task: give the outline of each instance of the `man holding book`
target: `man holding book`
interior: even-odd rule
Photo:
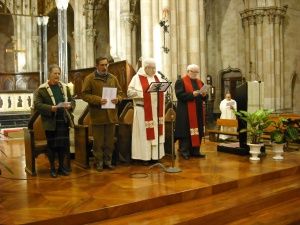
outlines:
[[[221,101],[220,106],[221,115],[220,118],[223,119],[236,119],[236,114],[235,116],[234,110],[237,110],[237,105],[236,101],[231,98],[231,94],[226,92],[225,99]],[[224,131],[232,132],[236,132],[236,128],[232,127],[221,127],[221,130]],[[221,134],[219,137],[221,140],[225,140],[229,138],[230,138],[230,136]]]

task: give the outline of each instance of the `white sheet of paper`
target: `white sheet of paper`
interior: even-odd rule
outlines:
[[[201,95],[204,91],[205,92],[207,93],[208,91],[208,87],[209,89],[208,85],[204,84],[200,90],[199,91]]]
[[[56,107],[61,108],[63,108],[71,105],[71,102],[60,102],[60,103],[56,105]]]
[[[103,91],[102,96],[103,99],[107,99],[107,103],[103,105],[102,106],[103,109],[112,109],[116,108],[116,105],[111,102],[112,99],[116,99],[117,93],[117,88],[105,87],[103,87]]]

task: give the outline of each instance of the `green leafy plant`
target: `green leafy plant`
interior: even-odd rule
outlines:
[[[279,144],[284,143],[288,141],[295,141],[299,139],[299,132],[293,121],[291,119],[287,119],[282,117],[280,117],[278,121],[272,121],[272,124],[275,128],[275,130],[271,132],[271,142]]]
[[[264,131],[264,130],[273,122],[269,120],[269,116],[272,112],[272,110],[260,109],[256,111],[251,113],[246,111],[238,111],[240,112],[235,111],[235,113],[239,118],[247,123],[247,128],[245,129],[240,130],[240,132],[247,132],[248,134],[248,138],[251,144],[258,144],[262,143],[262,139],[261,137]]]

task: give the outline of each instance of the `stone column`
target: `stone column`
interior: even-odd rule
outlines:
[[[153,38],[152,34],[153,30],[152,17],[152,11],[150,10],[148,10],[152,8],[151,0],[142,0],[140,1],[141,13],[141,25],[142,23],[141,30],[141,38],[142,54],[142,58],[149,57],[153,57]]]
[[[95,64],[95,55],[94,50],[95,46],[94,45],[96,34],[96,29],[91,28],[87,28],[86,31],[86,63],[87,67],[93,67]]]
[[[185,73],[186,73],[186,69],[188,62],[188,53],[187,48],[188,50],[187,43],[187,22],[186,18],[187,6],[187,1],[185,0],[178,0],[178,31],[179,29],[178,36],[178,56],[179,60],[178,67],[178,73],[181,75]]]
[[[250,55],[250,62],[251,68],[250,78],[251,80],[255,80],[256,78],[255,74],[256,72],[256,44],[255,27],[255,18],[256,17],[253,16],[249,17],[249,41],[250,47],[249,51]]]
[[[86,19],[86,25],[85,36],[84,34],[86,41],[85,39],[84,47],[86,50],[86,60],[85,58],[86,67],[93,67],[95,64],[95,55],[94,50],[95,46],[94,46],[96,34],[96,29],[94,29],[93,21],[94,17],[94,13],[93,10],[87,10],[85,11]]]
[[[252,64],[252,68],[246,69],[246,75],[248,70],[252,75],[247,80],[260,80],[265,82],[264,89],[264,108],[268,108],[278,110],[284,109],[284,99],[285,101],[283,70],[283,47],[282,22],[287,10],[285,7],[280,7],[280,1],[257,1],[255,6],[245,10],[241,13],[245,35],[246,65]],[[250,4],[250,0],[246,2]],[[250,21],[248,25],[246,21]]]
[[[263,43],[262,33],[263,25],[263,16],[262,14],[258,14],[256,17],[257,31],[256,29],[257,37],[257,58],[256,73],[258,77],[255,79],[259,79],[259,80],[263,79]]]
[[[165,21],[166,21],[168,28],[167,27],[168,32],[162,32],[162,34],[164,37],[162,36],[160,46],[162,46],[164,40],[162,39],[165,39],[165,46],[167,49],[160,51],[162,55],[163,63],[162,67],[161,69],[166,77],[168,77],[168,79],[171,79],[172,73],[172,61],[171,56],[174,51],[171,47],[170,35],[172,34],[175,39],[176,37],[177,36],[173,34],[171,30],[171,24],[172,22],[170,12],[170,1],[168,0],[162,0],[160,18]],[[163,28],[160,29],[163,31]]]
[[[87,9],[84,9],[82,5],[79,1],[74,1],[74,24],[76,24],[76,26],[74,26],[74,30],[73,37],[74,35],[75,55],[75,69],[84,68],[88,67],[87,66],[86,59],[86,31],[85,33],[86,27],[86,14]]]
[[[189,0],[187,6],[187,17],[187,32],[186,34],[188,43],[187,47],[188,51],[187,53],[188,59],[188,64],[192,64],[191,63],[195,64],[200,65],[200,53],[199,55],[200,49],[200,44],[199,39],[200,35],[199,12],[199,1],[197,0]]]
[[[200,23],[199,21],[200,33],[200,37],[199,35],[200,41],[200,72],[201,80],[205,82],[206,82],[207,68],[207,61],[206,57],[207,53],[207,49],[206,32],[206,23],[205,19],[204,2],[203,0],[199,0],[199,15]]]
[[[133,61],[133,45],[135,45],[135,42],[132,42],[133,36],[133,29],[136,23],[136,20],[133,14],[127,11],[128,12],[125,12],[121,13],[121,25],[122,23],[121,30],[121,34],[122,52],[121,59],[126,59],[130,64],[135,65]]]
[[[283,94],[283,85],[281,77],[282,76],[281,71],[281,62],[282,64],[281,59],[280,38],[280,20],[281,18],[277,14],[274,18],[274,63],[275,87],[276,85],[275,92],[275,100],[276,98],[275,104],[275,108],[277,109],[281,109],[282,107],[281,102],[281,98],[280,98]]]
[[[177,1],[169,1],[170,7],[170,11],[169,15],[170,19],[170,31],[169,36],[170,40],[170,48],[171,50],[169,54],[171,59],[171,70],[169,74],[166,74],[170,79],[173,83],[173,85],[174,85],[177,79],[179,68],[178,64],[180,59],[179,58],[178,46],[179,38],[178,23],[177,25],[178,19],[178,15],[177,11],[178,7]]]

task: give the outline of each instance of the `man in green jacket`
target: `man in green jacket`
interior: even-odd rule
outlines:
[[[69,174],[63,164],[65,155],[69,150],[70,145],[69,134],[69,126],[73,124],[72,117],[71,113],[75,107],[75,102],[70,93],[69,87],[65,84],[59,81],[61,71],[59,66],[54,64],[49,66],[49,70],[48,81],[40,85],[40,86],[35,93],[34,104],[35,109],[40,113],[42,121],[43,128],[44,128],[47,141],[48,149],[48,156],[50,164],[50,176],[56,178],[57,174],[66,176]],[[57,173],[55,169],[55,155],[56,151],[58,153],[59,165]]]
[[[115,125],[118,121],[116,105],[123,99],[123,93],[116,77],[108,72],[108,59],[105,57],[100,57],[96,59],[96,70],[85,78],[82,88],[82,99],[88,103],[92,127],[93,139],[93,152],[95,159],[96,170],[100,172],[105,166],[109,169],[114,169],[114,167],[111,163],[114,147]],[[108,92],[111,93],[108,97],[102,95]]]

